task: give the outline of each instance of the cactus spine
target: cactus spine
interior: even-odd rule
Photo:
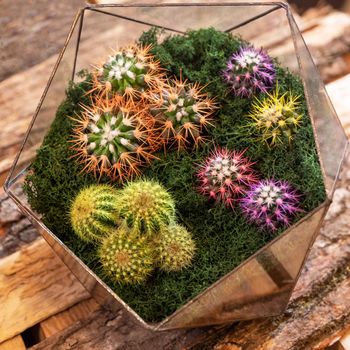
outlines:
[[[193,258],[196,249],[194,241],[191,236],[191,235],[183,226],[172,224],[171,226],[165,227],[159,232],[157,240],[157,245],[158,263],[160,268],[166,271],[179,271],[189,266]]]
[[[128,228],[124,223],[122,226],[110,233],[110,235],[104,239],[98,252],[98,253],[104,272],[118,283],[121,284],[134,284],[144,282],[154,269],[154,255],[151,247],[145,236],[141,236],[135,231]]]
[[[117,211],[117,203],[118,193],[113,187],[106,185],[92,185],[80,191],[72,203],[70,210],[70,218],[72,227],[75,233],[83,240],[88,242],[97,241],[106,235],[121,222]]]

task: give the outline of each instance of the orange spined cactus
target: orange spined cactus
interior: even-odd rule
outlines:
[[[98,177],[106,175],[112,178],[112,180],[122,182],[140,173],[140,166],[155,158],[153,152],[157,150],[156,134],[154,128],[154,119],[149,112],[146,106],[141,103],[134,104],[131,100],[126,100],[122,98],[116,98],[112,99],[99,97],[98,99],[92,102],[91,106],[82,105],[82,112],[74,117],[75,126],[71,142],[73,143],[72,149],[76,152],[75,155],[79,162],[83,163],[83,171],[94,173]]]

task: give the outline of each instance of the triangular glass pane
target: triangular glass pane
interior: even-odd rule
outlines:
[[[300,75],[302,76],[308,105],[309,112],[312,118],[315,136],[318,148],[319,156],[324,176],[325,184],[328,196],[331,197],[334,190],[335,182],[339,174],[340,168],[346,152],[348,141],[343,128],[338,118],[326,91],[323,83],[309,51],[293,17],[288,12],[288,17],[291,29],[300,69]]]
[[[220,280],[200,295],[171,316],[160,325],[160,329],[190,327],[224,323],[234,320],[250,319],[277,314],[285,308],[310,246],[314,239],[327,208],[326,204],[321,206],[305,218],[261,251],[257,253],[254,257]]]

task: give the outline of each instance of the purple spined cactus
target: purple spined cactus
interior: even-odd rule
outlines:
[[[294,188],[286,181],[277,181],[270,179],[268,180],[262,180],[257,183],[252,185],[241,200],[241,209],[249,221],[255,224],[261,229],[274,231],[281,226],[288,226],[296,213],[302,211],[298,206],[300,196]]]
[[[200,166],[198,170],[197,175],[200,183],[199,192],[215,201],[224,203],[228,207],[233,208],[235,203],[244,193],[249,186],[258,181],[252,167],[253,163],[248,158],[244,157],[244,151],[232,151],[225,148],[216,148],[204,162]]]
[[[251,46],[247,47],[241,47],[238,52],[233,54],[228,61],[226,68],[223,73],[223,77],[226,83],[230,86],[232,93],[236,96],[249,98],[256,94],[261,92],[265,93],[274,85],[276,73],[274,65],[269,55],[262,49],[257,49]]]

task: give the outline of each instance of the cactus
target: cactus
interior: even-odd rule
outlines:
[[[275,231],[280,226],[287,226],[290,224],[292,217],[296,215],[296,213],[302,211],[298,206],[300,196],[297,192],[287,181],[262,180],[252,186],[241,201],[241,209],[249,221],[255,224],[262,230],[270,230]]]
[[[158,88],[162,82],[163,74],[158,61],[155,60],[153,55],[150,54],[151,46],[143,47],[135,45],[131,45],[115,51],[113,53],[104,64],[96,66],[93,75],[93,87],[90,92],[97,90],[98,91],[104,93],[112,92],[118,95],[136,98],[142,97],[143,92],[154,88]]]
[[[104,273],[120,284],[136,284],[144,282],[154,269],[154,256],[153,251],[146,237],[138,235],[136,231],[132,230],[123,224],[102,241],[102,243],[98,251],[98,255],[102,265]]]
[[[274,65],[271,59],[265,51],[261,49],[259,50],[251,46],[246,47],[241,47],[238,52],[233,54],[228,61],[226,68],[223,73],[223,77],[225,81],[229,86],[234,95],[240,97],[247,97],[249,98],[255,94],[262,92],[265,93],[273,86],[276,74]]]
[[[286,141],[290,143],[294,136],[297,132],[301,122],[303,115],[298,113],[298,108],[300,104],[298,101],[299,96],[295,96],[291,93],[285,93],[280,96],[278,85],[272,94],[267,93],[267,97],[260,99],[255,98],[252,104],[251,111],[248,117],[252,121],[248,124],[252,129],[253,133],[258,135],[257,139],[265,143],[270,147],[285,143]]]
[[[130,226],[135,227],[142,232],[152,235],[163,227],[168,225],[175,220],[175,204],[170,194],[158,183],[154,181],[142,180],[139,180],[129,183],[120,191],[118,199],[118,210],[121,217],[125,219]]]
[[[107,98],[100,98],[88,106],[82,106],[83,112],[72,119],[75,123],[74,134],[71,141],[73,144],[72,148],[75,152],[76,159],[84,165],[83,171],[92,172],[97,176],[107,175],[113,179],[122,182],[140,173],[139,167],[155,158],[153,154],[157,147],[155,140],[154,126],[154,118],[148,113],[146,108],[140,102],[136,104],[121,98],[116,98],[112,100]]]
[[[161,136],[161,139],[167,144],[171,143],[177,145],[178,149],[194,144],[197,145],[204,140],[201,132],[209,125],[211,125],[211,118],[216,106],[214,100],[209,98],[207,94],[201,91],[204,89],[198,83],[192,84],[186,82],[181,79],[169,81],[159,92],[150,94],[150,101],[156,106],[153,110],[156,115],[158,128],[157,129]]]
[[[196,249],[194,240],[192,238],[190,233],[182,226],[174,224],[169,226],[162,228],[158,235],[156,242],[157,244],[158,264],[161,269],[165,271],[178,271],[189,266],[193,258]]]
[[[113,187],[106,185],[92,185],[82,189],[75,198],[71,204],[69,216],[73,230],[82,240],[89,242],[98,241],[112,230],[119,225],[120,221],[116,206],[118,195],[117,191]]]
[[[232,151],[225,148],[216,148],[210,155],[200,166],[197,172],[197,176],[200,183],[199,191],[204,195],[223,203],[228,207],[233,208],[235,203],[239,197],[243,195],[248,186],[258,181],[252,167],[254,163],[244,156],[245,151]]]

